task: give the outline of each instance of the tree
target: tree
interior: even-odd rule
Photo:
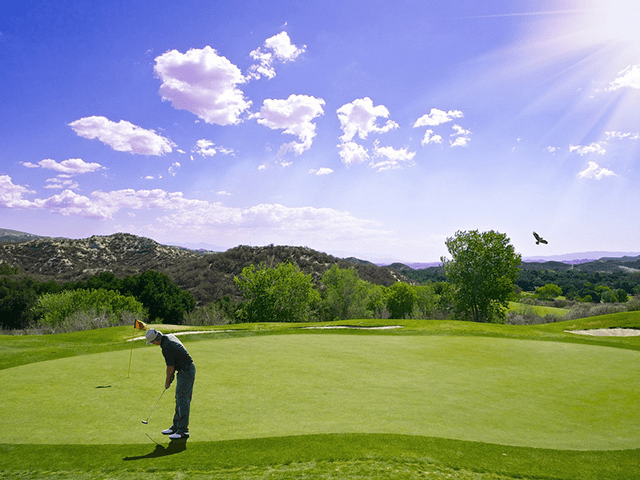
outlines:
[[[392,319],[400,319],[409,318],[411,315],[418,298],[416,293],[411,286],[404,282],[397,282],[388,288],[387,306]]]
[[[240,276],[234,277],[234,281],[247,301],[241,308],[239,312],[242,319],[247,322],[306,322],[310,320],[317,307],[320,300],[320,295],[313,287],[310,275],[304,274],[297,265],[288,262],[279,264],[274,268],[270,268],[262,263],[258,269],[252,264],[244,268]]]
[[[628,300],[628,295],[625,289],[620,288],[615,291],[615,294],[618,300],[618,302],[622,303],[626,303]]]
[[[357,271],[353,268],[343,269],[339,268],[338,265],[334,265],[322,275],[322,283],[324,286],[322,316],[327,320],[361,318],[368,318],[370,315],[367,311],[367,304],[368,292],[370,284],[360,279]]]
[[[171,323],[182,324],[185,314],[191,312],[195,307],[195,300],[190,292],[184,291],[174,284],[166,274],[150,270],[141,274],[126,278],[122,283],[123,294],[130,294],[140,301],[148,311],[150,321],[159,320],[163,323]]]
[[[38,298],[38,294],[35,284],[35,280],[28,278],[20,279],[15,281],[9,278],[0,278],[0,328],[5,329],[21,329],[26,328],[35,321],[35,315],[32,308],[36,305]]]
[[[535,292],[539,299],[544,300],[552,300],[561,295],[562,295],[562,289],[558,286],[552,283],[548,283],[542,287],[538,287]]]
[[[609,286],[600,285],[595,287],[595,291],[599,294],[601,302],[606,303],[617,303],[618,299],[616,294]]]
[[[507,300],[514,290],[514,282],[518,278],[521,255],[516,253],[507,235],[495,231],[481,232],[475,231],[457,231],[454,237],[448,237],[445,243],[452,259],[441,258],[448,280],[456,289],[454,307],[455,313],[462,318],[480,322],[501,322],[506,318]]]

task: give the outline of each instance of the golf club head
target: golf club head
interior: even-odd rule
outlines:
[[[146,420],[144,420],[143,419],[142,424],[146,424],[144,425],[148,424],[148,421]]]

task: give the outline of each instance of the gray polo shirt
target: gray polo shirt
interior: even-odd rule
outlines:
[[[162,337],[160,346],[167,366],[172,367],[177,371],[187,368],[194,362],[184,346],[174,334],[167,334]]]

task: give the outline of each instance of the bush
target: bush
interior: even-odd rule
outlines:
[[[224,301],[220,301],[212,302],[202,307],[196,309],[185,315],[184,324],[194,326],[223,325],[237,323],[237,319],[235,314],[236,308],[235,306],[230,306]]]
[[[44,334],[63,333],[88,330],[111,327],[121,325],[132,325],[136,319],[141,320],[145,317],[139,313],[127,312],[122,313],[118,321],[114,323],[113,319],[107,312],[99,312],[95,311],[77,311],[66,318],[60,323],[54,326],[42,323],[38,323],[26,330],[26,333],[33,334]]]
[[[595,305],[587,303],[580,304],[573,308],[564,316],[564,320],[570,320],[614,313],[624,312],[628,310],[627,306],[616,304],[597,304]]]
[[[640,295],[637,295],[627,301],[626,305],[625,305],[628,311],[636,311],[640,310]]]
[[[143,318],[146,312],[142,304],[132,297],[121,295],[117,292],[101,289],[97,290],[81,290],[67,291],[55,294],[45,294],[40,297],[35,308],[38,318],[37,324],[41,327],[48,326],[55,329],[68,328],[62,325],[82,323],[82,321],[88,321],[94,318],[104,318],[107,324],[102,326],[114,326],[131,319],[131,315],[136,315]],[[75,330],[84,330],[92,327],[81,328],[76,325]]]
[[[0,262],[0,275],[16,275],[20,273],[20,269],[5,262],[1,261]]]
[[[565,318],[553,314],[549,314],[542,316],[535,312],[534,307],[527,305],[522,308],[509,312],[508,311],[506,323],[512,325],[529,325],[553,323],[565,320]]]

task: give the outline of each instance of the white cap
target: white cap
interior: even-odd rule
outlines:
[[[148,330],[147,331],[145,335],[147,345],[149,345],[154,341],[158,340],[162,337],[162,333],[153,328]]]

